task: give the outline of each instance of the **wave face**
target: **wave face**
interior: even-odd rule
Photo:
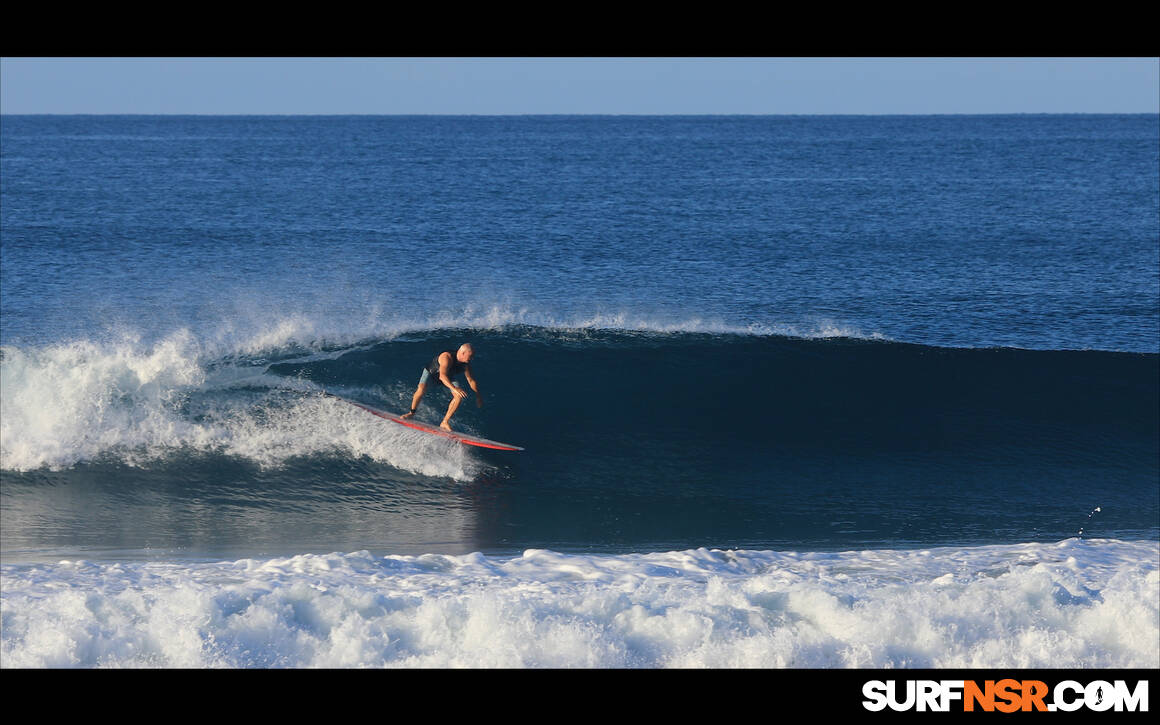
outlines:
[[[1052,540],[1074,536],[1097,506],[1101,536],[1157,536],[1159,356],[1133,353],[937,348],[866,339],[504,325],[485,329],[430,329],[327,348],[293,348],[208,356],[195,340],[178,334],[153,347],[70,345],[32,351],[6,348],[3,363],[3,463],[9,517],[100,514],[53,497],[110,495],[104,514],[117,519],[125,502],[158,527],[133,534],[175,548],[188,539],[227,547],[295,542],[346,550],[395,545],[511,552],[529,548],[668,551],[703,545],[751,549]],[[390,410],[406,410],[422,367],[436,352],[473,341],[484,407],[465,403],[454,421],[461,430],[526,447],[520,454],[482,453],[392,424],[318,393],[325,390]],[[435,389],[420,407],[419,418],[437,424],[450,397]],[[289,511],[290,519],[253,534],[253,525]],[[67,541],[67,524],[47,529]],[[158,502],[131,502],[145,490]],[[176,511],[181,525],[161,522]],[[204,516],[221,518],[207,531]]]

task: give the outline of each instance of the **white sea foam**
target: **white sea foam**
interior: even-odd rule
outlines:
[[[131,465],[145,465],[181,451],[233,455],[264,466],[277,466],[295,457],[331,453],[352,457],[364,456],[412,472],[464,480],[474,475],[472,460],[457,447],[401,427],[389,426],[349,405],[316,395],[318,388],[264,374],[264,366],[207,365],[206,347],[185,330],[149,346],[129,337],[106,343],[83,341],[30,350],[6,346],[0,368],[0,469],[14,471],[66,468],[77,463],[111,457]]]
[[[0,367],[0,465],[6,469],[25,470],[45,465],[66,464],[98,455],[113,446],[172,445],[199,440],[204,432],[168,413],[179,392],[200,385],[204,380],[195,340],[185,332],[176,334],[149,349],[143,349],[130,338],[108,346],[82,341],[30,351],[6,347]]]
[[[1160,664],[1159,543],[1072,539],[1055,544],[824,553],[697,550],[639,555],[569,555],[534,549],[516,557],[422,555],[378,557],[365,552],[206,563],[100,563],[67,560],[53,565],[5,565],[2,570],[2,663],[4,667],[445,667],[770,668],[925,667],[1155,667]]]

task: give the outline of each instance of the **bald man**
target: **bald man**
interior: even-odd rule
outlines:
[[[400,417],[409,418],[413,416],[425,393],[430,379],[447,387],[452,392],[452,399],[440,427],[445,430],[452,431],[449,422],[467,393],[452,378],[461,372],[476,395],[477,407],[482,407],[483,403],[476,380],[473,375],[469,364],[475,352],[470,343],[463,343],[456,352],[446,351],[437,354],[422,372],[417,389],[414,394],[410,411]]]

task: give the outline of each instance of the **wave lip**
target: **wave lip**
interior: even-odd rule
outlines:
[[[882,550],[838,553],[696,550],[634,555],[570,555],[531,549],[516,557],[420,555],[376,557],[367,552],[219,562],[102,564],[80,561],[3,567],[4,667],[488,667],[732,668],[1156,667],[1160,662],[1154,641],[1160,636],[1158,542],[1071,539],[1057,543],[902,551]]]
[[[468,329],[491,330],[514,326],[563,330],[594,330],[619,332],[694,333],[794,337],[810,339],[842,337],[887,341],[887,336],[877,332],[865,333],[858,327],[828,319],[797,323],[730,323],[720,319],[696,316],[649,315],[624,311],[601,311],[564,315],[552,314],[521,308],[470,305],[459,311],[445,311],[425,321],[407,323],[401,326],[409,331],[453,329]]]

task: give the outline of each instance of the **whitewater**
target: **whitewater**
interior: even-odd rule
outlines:
[[[91,562],[80,560],[3,567],[3,662],[5,667],[346,668],[1156,668],[1159,628],[1157,543],[1073,538],[1059,543],[834,553],[709,550],[603,556],[528,550],[516,557],[469,555],[374,556],[361,552],[210,562]]]

